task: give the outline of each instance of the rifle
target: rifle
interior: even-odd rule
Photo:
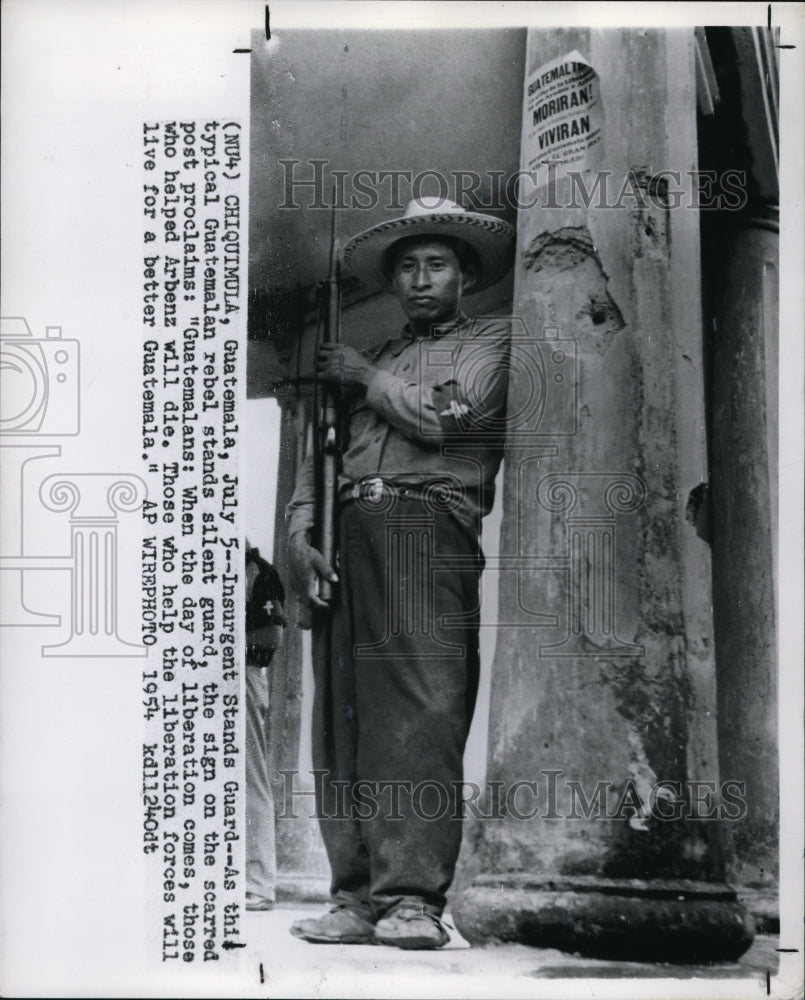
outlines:
[[[315,392],[317,425],[316,430],[317,453],[315,457],[316,478],[316,520],[319,548],[329,566],[334,567],[337,547],[336,530],[337,479],[340,462],[340,441],[339,426],[340,392],[337,387],[327,384],[321,385],[316,378]],[[340,251],[336,230],[335,197],[333,201],[329,266],[328,278],[319,285],[319,317],[316,347],[321,343],[338,343],[340,339],[341,290]],[[319,595],[322,600],[329,602],[333,599],[333,585],[327,580],[320,580]]]

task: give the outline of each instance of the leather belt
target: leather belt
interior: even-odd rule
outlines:
[[[395,484],[391,483],[380,478],[363,479],[349,487],[343,487],[339,494],[339,501],[344,502],[361,499],[379,502],[385,497],[396,497],[404,499],[428,500],[432,502],[434,498],[434,487],[438,487],[438,483],[431,484],[425,489]],[[458,500],[454,490],[449,493]]]

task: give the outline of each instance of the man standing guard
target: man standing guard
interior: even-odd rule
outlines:
[[[408,321],[401,334],[364,354],[344,344],[323,344],[317,358],[318,379],[341,387],[350,422],[338,482],[339,574],[310,543],[316,515],[312,460],[304,463],[288,512],[291,584],[314,615],[330,615],[329,656],[314,664],[315,682],[313,750],[319,822],[332,871],[332,909],[324,917],[296,922],[291,933],[311,942],[382,943],[405,948],[437,948],[450,940],[440,919],[460,849],[462,762],[478,686],[479,579],[484,560],[479,547],[480,520],[491,508],[504,435],[510,323],[503,319],[468,319],[460,310],[462,295],[476,293],[500,280],[511,266],[515,231],[506,223],[447,202],[411,202],[404,216],[362,232],[345,245],[344,260],[361,279],[395,293]],[[335,584],[331,608],[318,595],[323,579]]]

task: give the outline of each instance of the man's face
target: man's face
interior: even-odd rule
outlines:
[[[423,323],[437,323],[452,319],[457,315],[466,278],[461,268],[457,255],[450,245],[428,237],[407,239],[400,246],[395,255],[392,276],[393,289],[408,320]]]

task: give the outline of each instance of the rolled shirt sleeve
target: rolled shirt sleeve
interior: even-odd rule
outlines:
[[[312,454],[308,454],[300,468],[292,497],[286,508],[286,524],[289,541],[296,533],[308,531],[313,528],[315,520],[314,506],[315,496],[313,458]]]
[[[398,431],[410,439],[439,445],[448,439],[464,437],[499,425],[503,430],[508,376],[509,332],[507,324],[498,323],[490,330],[488,322],[483,322],[466,334],[456,338],[446,337],[438,341],[440,358],[451,356],[450,364],[428,365],[427,346],[420,343],[418,381],[408,380],[385,369],[377,369],[367,388],[366,401],[368,405]],[[439,373],[446,378],[434,382]]]
[[[379,369],[374,374],[367,388],[366,397],[367,404],[399,432],[412,439],[437,441],[441,433],[441,429],[433,396],[433,390],[412,382],[408,382],[386,370]]]

